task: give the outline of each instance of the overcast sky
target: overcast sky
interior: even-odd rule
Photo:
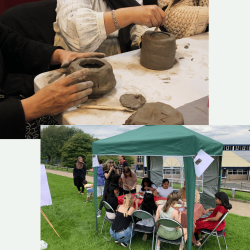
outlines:
[[[205,125],[207,126],[194,125],[196,126],[184,126],[194,131],[211,138],[216,140],[224,144],[250,144],[250,130],[250,125],[248,126],[244,125],[240,126],[211,126]],[[77,125],[75,126],[81,129],[85,132],[90,134],[97,138],[102,139],[117,135],[137,128],[142,126],[130,125],[127,126],[125,125],[110,126],[106,125]]]

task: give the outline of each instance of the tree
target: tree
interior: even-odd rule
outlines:
[[[88,169],[92,167],[92,142],[96,141],[97,139],[86,133],[82,132],[83,133],[77,133],[72,136],[63,146],[61,152],[61,157],[63,164],[64,168],[65,167],[73,168],[74,167],[77,160],[78,156],[82,156],[83,160],[85,163]],[[91,161],[89,160],[91,157]]]
[[[48,159],[50,163],[50,161],[54,158],[60,158],[61,154],[61,150],[65,142],[70,138],[76,133],[83,133],[83,131],[75,127],[59,126],[49,125],[51,126],[46,127],[41,130],[41,158],[44,159]]]

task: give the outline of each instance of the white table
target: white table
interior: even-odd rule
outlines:
[[[119,100],[121,95],[128,93],[141,94],[146,98],[147,102],[162,102],[168,104],[177,109],[183,106],[203,98],[203,107],[196,107],[199,103],[194,105],[198,112],[202,112],[208,125],[208,113],[207,102],[204,106],[204,98],[208,96],[209,90],[208,53],[208,48],[209,34],[205,33],[194,36],[177,40],[178,48],[176,54],[176,59],[173,69],[162,71],[158,71],[147,69],[140,65],[140,50],[133,51],[105,58],[112,65],[117,83],[115,88],[111,92],[96,100],[88,100],[85,104],[91,105],[121,106]],[[81,124],[88,125],[119,125],[124,124],[126,119],[131,115],[131,113],[119,111],[112,111],[88,109],[81,109],[75,107],[57,116],[56,118],[60,124],[69,125],[77,125]],[[36,77],[35,82],[35,90],[37,91],[44,86],[43,78],[52,72],[46,72]],[[191,117],[187,111],[184,115],[184,124],[202,124],[197,121],[197,114],[195,121],[190,120],[189,123],[185,123],[185,117]],[[185,50],[184,46],[189,43],[189,48]],[[59,69],[58,74],[62,74]],[[171,80],[167,80],[168,76]]]

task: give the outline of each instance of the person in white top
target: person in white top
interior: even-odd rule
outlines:
[[[56,17],[56,21],[54,24],[54,31],[56,32],[54,45],[62,46],[64,49],[81,52],[88,52],[101,51],[107,55],[117,54],[129,51],[131,43],[130,38],[134,35],[130,32],[135,28],[132,24],[143,25],[150,27],[155,27],[163,24],[166,16],[165,12],[156,5],[140,6],[140,4],[134,0],[57,0]],[[137,36],[141,37],[148,28],[140,26],[138,27],[140,35]],[[106,46],[100,46],[108,36],[112,41],[107,43]],[[107,50],[108,47],[116,47],[111,51]],[[110,11],[115,9],[115,11]]]
[[[169,180],[167,179],[163,179],[162,183],[162,187],[158,187],[154,193],[155,196],[159,197],[163,197],[167,198],[169,194],[173,192],[173,188],[171,187],[169,187]]]
[[[153,182],[147,177],[143,178],[141,186],[139,192],[141,192],[146,193],[144,192],[149,191],[154,192],[157,188]]]
[[[137,177],[135,173],[128,167],[125,167],[121,176],[123,184],[123,186],[124,194],[128,194],[129,192],[134,193],[136,193]]]

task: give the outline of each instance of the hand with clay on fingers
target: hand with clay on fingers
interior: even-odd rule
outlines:
[[[67,76],[63,75],[61,78],[39,90],[36,94],[26,99],[21,100],[25,116],[26,123],[37,118],[45,116],[53,116],[58,114],[72,107],[80,104],[87,101],[88,97],[92,92],[93,82],[89,81],[85,82],[84,81],[86,77],[89,73],[89,69],[85,68],[71,74]],[[69,85],[75,81],[81,79],[82,82],[73,85]]]
[[[76,59],[85,58],[91,58],[95,57],[98,58],[102,58],[106,56],[104,53],[89,52],[85,53],[81,53],[69,51],[64,50],[60,49],[56,49],[52,55],[51,60],[51,65],[54,65],[61,64],[62,69],[63,68],[65,68],[69,66],[71,62],[75,61]]]

